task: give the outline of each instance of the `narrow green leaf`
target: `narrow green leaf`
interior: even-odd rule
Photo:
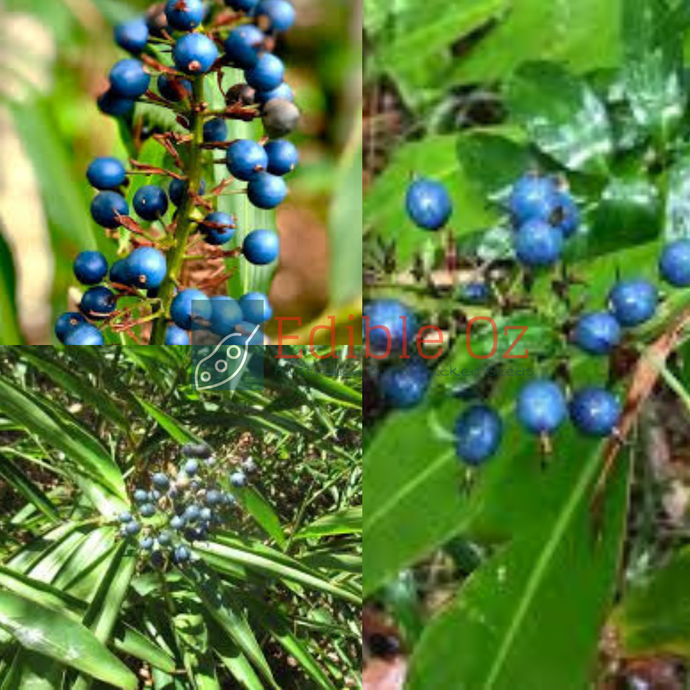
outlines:
[[[177,442],[181,444],[194,441],[198,441],[197,437],[182,424],[166,413],[151,403],[141,398],[137,397],[138,401],[146,413],[153,419]]]
[[[273,508],[266,500],[256,488],[249,487],[239,491],[235,491],[235,496],[245,509],[256,521],[260,526],[281,548],[285,547],[287,541],[281,525],[279,517]]]
[[[337,512],[324,515],[302,529],[295,536],[296,539],[312,538],[345,534],[356,534],[362,532],[362,506],[352,506]]]
[[[57,510],[45,493],[28,478],[16,465],[9,457],[0,453],[0,476],[19,493],[52,521],[57,521],[59,517]]]
[[[15,345],[24,341],[20,332],[17,313],[16,294],[16,275],[13,256],[9,246],[6,241],[3,226],[0,222],[0,323],[2,327],[0,331],[0,345]]]

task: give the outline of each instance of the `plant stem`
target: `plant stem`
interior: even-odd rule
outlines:
[[[161,301],[161,310],[153,328],[150,345],[164,345],[166,329],[166,322],[173,296],[175,284],[179,282],[179,277],[184,261],[185,252],[194,223],[190,217],[194,208],[194,195],[199,188],[201,182],[203,130],[204,117],[202,113],[198,112],[196,106],[202,103],[204,99],[204,76],[199,76],[193,82],[192,113],[190,119],[192,137],[188,168],[185,172],[188,180],[187,193],[178,211],[178,223],[175,235],[175,243],[167,255],[167,274],[158,294]]]

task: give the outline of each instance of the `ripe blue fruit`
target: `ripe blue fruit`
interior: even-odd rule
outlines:
[[[165,74],[161,74],[158,78],[157,83],[159,94],[165,99],[171,102],[179,102],[188,99],[192,94],[192,83],[188,80],[175,77]]]
[[[104,191],[98,193],[94,198],[91,204],[91,214],[96,223],[103,227],[113,229],[119,227],[120,223],[117,218],[117,215],[126,216],[129,214],[129,207],[123,196],[113,191]]]
[[[248,69],[257,65],[265,37],[262,31],[253,25],[247,24],[232,30],[228,36],[224,44],[227,57],[236,65],[242,69]]]
[[[150,81],[150,76],[144,71],[144,67],[142,62],[136,59],[130,58],[119,61],[115,64],[110,73],[110,81],[112,92],[118,97],[135,100],[142,96],[148,89]]]
[[[200,519],[203,521],[207,522],[211,520],[213,516],[213,513],[211,509],[207,507],[205,507],[200,510]]]
[[[190,344],[190,338],[188,332],[171,323],[168,327],[166,332],[165,345],[178,346],[185,346]]]
[[[203,233],[204,239],[207,243],[215,246],[219,246],[225,244],[231,240],[236,232],[236,226],[234,218],[227,213],[219,212],[212,212],[206,216],[204,220],[198,226],[199,231]],[[209,224],[217,224],[222,227],[213,227]]]
[[[686,287],[690,286],[690,239],[680,239],[670,243],[664,248],[659,261],[659,270],[664,280],[675,287]]]
[[[246,486],[247,481],[246,476],[243,472],[239,471],[235,471],[229,475],[229,480],[232,486],[236,488],[241,488]]]
[[[98,190],[114,190],[125,183],[126,179],[126,170],[122,162],[115,158],[109,157],[100,157],[93,160],[87,170],[87,177],[91,185]]]
[[[158,543],[162,546],[167,546],[171,544],[173,540],[172,534],[167,531],[161,531],[157,538]]]
[[[211,311],[211,304],[209,298],[202,292],[193,288],[180,291],[173,300],[170,311],[171,317],[175,324],[180,328],[186,331],[193,330],[198,330],[204,326],[204,322],[210,321]]]
[[[142,16],[120,24],[115,27],[114,36],[116,43],[125,50],[133,54],[139,54],[146,46],[149,36],[149,30],[146,21]]]
[[[516,233],[514,238],[515,250],[518,260],[524,265],[530,267],[543,267],[552,265],[559,260],[563,250],[563,234],[560,229],[540,220],[531,220],[522,225]]]
[[[158,488],[162,490],[167,490],[170,485],[170,481],[166,474],[161,472],[153,473],[152,479],[152,483]]]
[[[180,545],[175,548],[173,555],[174,562],[178,564],[184,563],[189,561],[191,557],[191,552],[185,545]]]
[[[136,489],[133,495],[136,503],[139,504],[145,503],[148,499],[148,492],[143,489]]]
[[[182,516],[177,515],[172,517],[169,523],[171,528],[177,530],[183,529],[186,524],[186,519]]]
[[[168,191],[169,197],[173,204],[179,207],[187,197],[187,182],[183,180],[173,179],[170,183]],[[205,195],[206,187],[205,183],[202,179],[200,183],[197,194],[201,196]]]
[[[150,503],[146,503],[141,505],[139,509],[141,516],[147,518],[152,517],[156,513],[156,509],[154,505]]]
[[[155,502],[159,500],[161,496],[161,492],[156,489],[154,489],[149,492],[148,496],[150,501]]]
[[[530,220],[550,221],[559,204],[558,188],[552,179],[534,174],[527,174],[520,178],[513,187],[508,202],[508,208],[515,226],[519,227]]]
[[[570,413],[571,419],[576,428],[586,435],[601,437],[610,435],[620,419],[621,407],[617,398],[604,388],[596,387],[587,387],[575,393],[570,404]]]
[[[442,184],[429,179],[424,178],[413,181],[409,186],[406,195],[406,206],[407,214],[418,227],[429,230],[436,231],[447,223],[452,213],[452,202],[446,189]]]
[[[279,254],[280,242],[277,233],[269,230],[259,229],[248,234],[245,238],[243,244],[243,254],[250,263],[257,265],[266,265],[276,260]]]
[[[482,303],[488,301],[491,296],[491,291],[489,287],[486,283],[474,282],[463,285],[460,292],[460,298],[465,301],[474,304]]]
[[[456,443],[456,451],[459,458],[464,462],[473,466],[480,465],[495,454],[501,443],[503,432],[503,423],[497,412],[491,407],[481,404],[476,404],[463,411],[458,418],[455,425]]]
[[[290,102],[294,102],[294,93],[290,86],[284,82],[276,88],[268,91],[256,91],[255,98],[257,102],[263,105],[275,99],[279,99]]]
[[[164,190],[155,185],[146,185],[138,189],[133,200],[133,205],[136,212],[142,219],[152,221],[162,217],[167,212],[168,206],[168,198]]]
[[[282,97],[278,98],[272,98],[264,105],[262,117],[262,123],[267,135],[272,139],[283,137],[288,135],[297,127],[300,117],[300,112],[296,105],[290,100],[289,101]]]
[[[391,352],[399,352],[403,346],[415,339],[418,329],[416,318],[408,306],[396,300],[390,299],[381,299],[366,303],[363,309],[363,339],[365,339],[368,331],[369,347],[376,356],[385,353],[390,343]],[[388,334],[383,328],[387,328]]]
[[[118,517],[119,521],[124,524],[131,522],[133,520],[132,515],[128,512],[122,512]]]
[[[165,9],[167,20],[170,26],[174,29],[181,31],[189,31],[195,28],[203,21],[204,13],[204,7],[201,0],[168,0]]]
[[[565,192],[559,191],[557,194],[557,207],[551,217],[551,222],[560,229],[566,239],[572,236],[577,231],[580,221],[580,216],[578,207],[570,195]]]
[[[131,521],[125,525],[125,531],[127,535],[133,536],[137,535],[141,530],[141,525],[135,521]]]
[[[281,177],[270,174],[266,172],[262,172],[254,175],[248,183],[247,192],[248,198],[252,204],[258,208],[267,210],[275,208],[283,202],[287,194],[287,186]]]
[[[116,283],[120,285],[128,285],[130,276],[129,273],[129,268],[127,259],[118,259],[112,265],[109,274],[109,279],[112,283]]]
[[[84,251],[79,254],[74,261],[73,268],[75,276],[80,283],[86,285],[95,285],[101,282],[105,277],[108,271],[108,264],[104,255],[97,251]]]
[[[614,286],[609,295],[609,303],[611,311],[622,326],[633,327],[641,324],[653,317],[658,303],[658,295],[656,287],[646,280],[639,279],[633,280],[621,281]]]
[[[587,353],[595,355],[607,355],[621,340],[621,329],[617,320],[608,312],[594,312],[583,315],[576,324],[573,334],[573,342]]]
[[[289,173],[293,171],[299,162],[299,155],[296,147],[290,142],[284,139],[275,139],[266,143],[264,147],[268,157],[267,172],[272,174],[281,176]]]
[[[225,0],[225,4],[235,10],[245,12],[249,14],[252,14],[257,5],[260,0]]]
[[[97,286],[91,288],[85,292],[80,303],[79,308],[84,315],[92,319],[97,320],[104,319],[116,309],[116,297],[114,293],[106,287],[101,286]]]
[[[245,320],[252,324],[259,324],[269,320],[273,314],[272,308],[266,295],[259,292],[252,292],[244,295],[240,298],[239,303]]]
[[[215,334],[219,336],[224,337],[235,331],[235,327],[243,321],[244,317],[242,309],[239,303],[230,297],[226,296],[215,296],[211,298],[211,319],[210,330]]]
[[[270,53],[264,53],[259,58],[256,64],[252,67],[244,71],[245,80],[251,86],[259,91],[269,91],[278,87],[283,81],[285,68],[283,62],[277,57]]]
[[[212,454],[210,446],[204,442],[190,442],[184,444],[181,448],[181,453],[183,457],[200,458],[208,458]]]
[[[425,365],[419,362],[393,365],[385,371],[380,380],[380,390],[385,401],[393,408],[408,409],[416,406],[422,401],[430,382],[431,374]]]
[[[234,496],[233,495],[228,493],[224,493],[223,496],[223,504],[228,506],[232,506],[236,504],[236,500]]]
[[[187,475],[191,476],[195,475],[198,470],[198,463],[195,459],[191,459],[186,461],[183,467],[184,470]]]
[[[206,497],[206,501],[207,505],[212,506],[218,505],[222,503],[222,495],[220,491],[212,489],[207,492]]]
[[[204,123],[203,130],[203,138],[205,143],[224,142],[227,137],[227,125],[225,120],[221,118],[214,118]]]
[[[252,457],[247,457],[242,463],[242,467],[244,471],[250,474],[254,473],[258,470],[258,466],[256,462]]]
[[[289,30],[295,22],[295,10],[291,3],[286,0],[261,0],[256,8],[255,15],[259,19],[263,17],[267,19],[270,30],[277,32],[283,32]]]
[[[534,380],[527,384],[520,390],[517,402],[517,416],[520,423],[529,431],[536,434],[550,433],[556,430],[562,423],[566,415],[566,404],[564,396],[559,386],[551,380]]]
[[[197,33],[190,33],[180,38],[176,43],[173,52],[173,59],[178,70],[190,74],[200,74],[208,72],[213,66],[218,57],[218,51],[213,41],[205,35]]]
[[[77,312],[65,312],[56,320],[55,327],[55,334],[60,341],[64,343],[67,336],[75,329],[81,325],[87,324],[87,322],[83,315]]]
[[[64,344],[71,346],[99,346],[104,344],[104,339],[100,331],[89,323],[84,325],[78,326],[69,332],[65,339]]]
[[[154,542],[152,538],[147,536],[140,539],[139,544],[140,548],[144,550],[152,550]]]
[[[199,519],[200,513],[200,509],[197,505],[193,504],[187,507],[184,512],[184,518],[188,523],[192,523]]]
[[[101,112],[109,116],[118,117],[127,115],[133,111],[136,104],[134,99],[123,98],[117,95],[110,89],[98,97],[97,102],[98,107]]]
[[[228,148],[226,156],[227,166],[230,173],[233,177],[243,181],[248,181],[258,172],[265,170],[268,164],[268,156],[264,147],[252,140],[238,140]]]
[[[127,259],[128,283],[129,284],[138,288],[157,288],[162,284],[167,272],[167,268],[165,255],[160,251],[152,247],[139,247],[132,252]]]

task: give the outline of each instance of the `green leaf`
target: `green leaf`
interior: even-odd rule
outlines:
[[[59,517],[57,510],[50,500],[41,489],[37,486],[20,470],[12,460],[5,455],[0,454],[0,476],[19,493],[52,521],[57,521]]]
[[[130,689],[135,690],[138,686],[137,677],[104,646],[90,630],[62,613],[45,607],[7,591],[0,591],[0,627],[12,634],[25,649],[40,653],[60,663],[71,667],[92,677],[126,690]]]
[[[532,141],[545,153],[570,170],[606,175],[608,168],[607,160],[613,148],[611,128],[605,107],[585,81],[572,75],[559,65],[548,63],[532,63],[524,66],[509,80],[506,91],[507,104],[513,118],[526,129]]]
[[[137,396],[136,398],[146,413],[153,419],[178,443],[182,444],[200,440],[182,424],[166,413],[151,403]]]
[[[295,539],[318,538],[326,536],[330,536],[346,534],[356,534],[362,532],[362,506],[352,506],[333,513],[324,515],[314,521],[302,529],[295,535]]]
[[[673,555],[666,565],[651,573],[627,592],[613,614],[612,621],[622,656],[659,656],[666,655],[690,658],[690,598],[688,588],[690,573],[690,549],[684,549]]]
[[[591,492],[602,470],[598,445],[590,456],[572,464],[572,479],[555,518],[517,536],[515,540],[471,576],[462,589],[455,604],[428,625],[414,654],[408,684],[409,689],[462,687],[507,690],[530,686],[534,681],[535,667],[539,669],[539,682],[545,687],[566,690],[580,690],[590,683],[590,669],[595,661],[605,610],[614,593],[625,525],[629,463],[622,458],[608,490],[602,522],[603,533],[599,534],[591,510]],[[554,635],[553,630],[568,630],[568,635]]]
[[[113,646],[119,651],[126,655],[132,656],[148,663],[153,666],[169,673],[174,673],[176,666],[173,658],[147,637],[128,625],[122,625],[116,632],[113,641]]]
[[[12,252],[5,239],[4,228],[0,222],[0,322],[3,326],[0,330],[0,345],[15,345],[24,341],[20,332],[17,313],[16,294],[16,276]]]
[[[235,495],[245,509],[256,521],[265,532],[269,536],[277,543],[280,548],[284,548],[287,542],[278,516],[274,509],[256,489],[250,487],[239,491],[235,491]]]

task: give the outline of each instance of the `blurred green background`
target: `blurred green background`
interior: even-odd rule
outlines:
[[[46,344],[52,342],[52,323],[56,314],[74,305],[78,295],[72,287],[71,261],[79,251],[103,244],[103,231],[90,219],[89,204],[93,193],[85,180],[85,171],[92,157],[111,154],[126,158],[114,120],[101,115],[95,105],[96,96],[106,87],[109,68],[124,55],[112,41],[112,27],[152,5],[148,0],[4,0],[0,1],[0,271],[0,344]],[[286,79],[295,90],[303,115],[300,132],[293,139],[300,149],[302,164],[291,179],[289,200],[279,209],[278,222],[282,240],[281,263],[270,295],[278,314],[301,315],[307,322],[323,312],[358,303],[361,288],[361,0],[295,0],[298,23],[284,38],[278,51],[289,69]]]

